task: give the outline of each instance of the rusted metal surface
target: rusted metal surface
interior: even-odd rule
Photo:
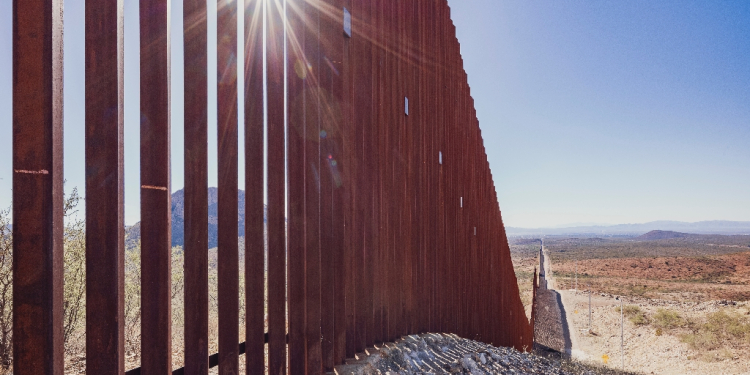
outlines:
[[[85,128],[86,191],[86,347],[87,358],[86,369],[88,374],[122,374],[124,369],[124,223],[123,128],[124,119],[123,42],[123,1],[93,1],[86,1],[85,44],[86,121]]]
[[[321,331],[323,339],[322,351],[323,365],[326,370],[332,369],[334,365],[342,363],[346,357],[346,268],[345,225],[346,205],[345,201],[348,158],[345,152],[345,134],[344,129],[346,108],[344,97],[344,59],[347,41],[343,31],[343,12],[345,0],[324,0],[319,2],[320,6],[319,48],[318,69],[320,73],[322,92],[326,92],[328,97],[320,123],[320,130],[326,130],[325,142],[321,138],[319,163],[322,177],[324,170],[328,175],[328,186],[322,183],[326,180],[321,179],[320,194],[321,269]],[[323,245],[323,233],[330,233],[326,239],[328,246]],[[327,151],[333,151],[331,159],[326,159]]]
[[[519,296],[492,177],[448,5],[445,1],[289,0],[285,14],[280,2],[221,0],[218,5],[219,283],[219,353],[208,356],[207,169],[207,70],[205,2],[190,0],[184,4],[185,68],[185,276],[185,367],[171,372],[169,118],[169,0],[140,1],[141,55],[142,366],[127,374],[205,374],[216,365],[223,374],[237,374],[239,354],[246,354],[246,373],[319,374],[369,346],[416,332],[441,331],[524,350],[532,347],[534,318],[527,320]],[[16,372],[58,374],[62,372],[62,248],[62,108],[61,1],[33,4],[15,1],[14,6],[14,320]],[[87,161],[88,373],[122,373],[123,254],[122,103],[122,1],[104,3],[88,0],[87,5],[86,155]],[[238,153],[236,31],[238,6],[244,6],[245,82],[245,242],[246,338],[239,346],[237,187]],[[268,193],[268,333],[264,322],[264,188]],[[267,77],[263,77],[263,28],[267,31]],[[351,17],[351,35],[344,32],[344,8]],[[41,258],[43,270],[34,281],[25,270],[38,268]],[[268,181],[263,183],[264,156],[268,156]],[[268,144],[264,151],[264,114],[267,118]]]
[[[355,204],[356,192],[354,184],[354,172],[355,168],[354,151],[353,117],[353,76],[354,68],[353,45],[351,37],[344,37],[342,57],[342,112],[341,142],[343,158],[343,171],[344,197],[342,214],[344,218],[343,242],[344,246],[342,251],[343,265],[342,274],[344,290],[344,300],[343,311],[345,316],[343,341],[345,358],[351,358],[355,353],[355,306],[354,260],[355,246],[353,242],[355,237],[352,233],[357,233],[355,222]],[[324,193],[326,185],[322,179],[321,192],[321,219],[323,225],[321,229],[322,239],[328,241],[325,236],[325,227],[326,207],[330,205],[325,203],[328,195]],[[353,19],[356,14],[353,9],[353,0],[342,0],[333,3],[348,11],[351,16],[352,22],[352,34],[356,33],[356,24]],[[326,242],[322,242],[323,249]]]
[[[237,0],[220,0],[217,4],[217,91],[218,103],[217,107],[218,161],[218,274],[219,361],[219,375],[233,375],[238,373],[238,354],[237,350],[239,321],[238,262],[238,227],[237,223],[238,213],[238,135],[237,102]]]
[[[268,330],[269,337],[268,352],[268,367],[271,375],[286,374],[286,346],[284,338],[286,331],[286,268],[285,181],[285,166],[284,59],[284,10],[280,2],[267,2],[266,36],[267,80],[268,188]]]
[[[14,374],[63,374],[63,300],[62,296],[63,272],[63,47],[62,33],[63,25],[63,1],[13,1],[13,235],[13,352]]]
[[[302,133],[304,157],[302,174],[304,179],[304,214],[305,226],[304,230],[305,258],[305,343],[306,351],[305,370],[307,374],[321,373],[323,369],[323,347],[332,348],[332,326],[333,319],[331,307],[333,274],[329,271],[325,273],[325,284],[323,283],[320,214],[320,206],[321,140],[328,137],[321,134],[321,122],[330,120],[331,109],[330,96],[322,87],[323,74],[321,70],[320,35],[321,12],[320,6],[315,2],[305,4],[302,20],[308,20],[300,26],[300,33],[304,41],[302,49],[303,59],[299,62],[308,68],[302,79],[304,109]],[[323,315],[323,301],[327,302],[325,313]],[[332,360],[332,350],[325,353]],[[326,254],[331,255],[331,249],[328,248]]]
[[[183,4],[184,63],[185,111],[184,121],[185,153],[184,161],[185,199],[185,241],[184,245],[185,321],[184,325],[185,359],[184,373],[188,375],[207,375],[209,366],[208,338],[208,217],[207,146],[208,142],[207,127],[207,33],[206,2],[199,0],[186,0]]]
[[[288,149],[287,160],[288,180],[287,213],[288,233],[287,288],[289,315],[288,320],[289,341],[288,345],[289,357],[289,373],[294,374],[305,374],[305,364],[311,361],[306,345],[306,318],[308,311],[307,304],[313,302],[306,299],[306,290],[307,272],[313,271],[307,268],[306,239],[306,215],[305,142],[305,128],[308,120],[305,84],[308,71],[305,52],[305,26],[302,21],[306,11],[305,3],[289,1],[287,5],[287,66],[292,68],[287,78],[288,116]],[[318,106],[310,105],[309,110],[314,111]]]
[[[245,64],[244,68],[245,160],[245,277],[246,318],[245,322],[246,374],[250,375],[263,373],[265,369],[264,337],[266,333],[264,318],[265,301],[264,280],[265,247],[264,226],[264,146],[263,53],[262,35],[264,26],[263,13],[263,0],[244,0],[244,30]]]
[[[141,315],[142,319],[141,330],[141,373],[145,375],[171,373],[171,269],[170,138],[170,52],[169,20],[170,0],[141,0],[140,5],[140,105],[141,113],[140,136],[141,228]]]

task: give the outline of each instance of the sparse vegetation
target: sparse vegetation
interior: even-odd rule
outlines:
[[[635,325],[646,325],[650,323],[649,319],[646,315],[644,311],[641,310],[639,306],[633,305],[625,305],[623,314],[628,317],[629,321]],[[620,306],[617,306],[615,309],[616,312],[620,312]]]
[[[76,216],[78,205],[81,199],[75,187],[70,194],[64,198],[64,214],[65,218],[64,237],[64,280],[63,295],[64,299],[63,310],[63,335],[66,357],[83,351],[85,347],[84,330],[85,300],[85,224],[84,220]],[[12,285],[13,279],[12,268],[13,233],[10,229],[10,216],[11,208],[0,210],[0,374],[12,373]]]
[[[533,272],[529,272],[517,270],[515,273],[517,281],[520,297],[525,309],[529,310],[532,303],[533,295],[533,280],[534,276]]]
[[[663,329],[671,329],[681,327],[685,325],[685,320],[676,312],[672,310],[666,309],[658,309],[656,314],[652,315],[652,323],[655,327]]]
[[[703,322],[690,324],[692,332],[680,335],[681,341],[690,345],[693,349],[702,350],[713,350],[727,345],[735,347],[741,346],[750,343],[750,322],[747,317],[734,313],[729,313],[722,310],[720,311],[708,314]]]
[[[75,188],[72,193],[65,198],[64,205],[65,220],[64,239],[64,313],[63,317],[66,365],[66,372],[78,372],[85,369],[85,312],[86,308],[85,293],[85,220],[76,215],[81,198]],[[141,332],[141,260],[140,241],[128,243],[125,253],[125,275],[124,322],[126,365],[127,369],[139,366],[141,350],[140,344]],[[0,211],[0,375],[10,374],[12,370],[12,233],[10,229],[10,208]],[[180,246],[172,248],[172,319],[173,347],[176,351],[172,361],[175,366],[182,366],[183,357],[181,353],[184,327],[184,307],[183,252]],[[218,319],[216,260],[216,249],[209,249],[209,288],[210,292],[209,305],[209,349],[212,353],[218,351],[217,337]],[[244,261],[240,258],[240,327],[244,327]],[[240,255],[244,254],[244,243],[240,238]]]

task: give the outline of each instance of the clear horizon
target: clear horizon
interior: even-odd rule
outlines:
[[[661,220],[692,222],[713,220],[750,221],[750,80],[750,2],[707,3],[682,1],[660,2],[542,2],[477,0],[472,2],[449,0],[454,22],[505,225],[524,228],[560,227],[570,223],[643,223]],[[66,192],[76,187],[84,194],[84,47],[83,0],[65,0],[65,164]],[[125,223],[131,225],[139,220],[139,157],[138,2],[126,1],[125,8]],[[0,2],[0,52],[0,98],[0,159],[9,161],[0,165],[0,210],[11,204],[12,76],[12,2]],[[183,188],[182,2],[172,2],[172,192]],[[216,186],[216,76],[209,74],[209,186]],[[209,71],[216,71],[216,3],[209,3]],[[240,91],[238,111],[242,122],[243,96]],[[238,47],[238,66],[243,66],[241,41]],[[244,165],[240,159],[240,185],[243,181]]]

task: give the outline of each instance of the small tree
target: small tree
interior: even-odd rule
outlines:
[[[5,372],[10,368],[12,361],[12,233],[10,227],[10,207],[6,210],[0,210],[0,368]]]
[[[63,329],[66,354],[70,354],[81,349],[82,345],[70,340],[75,337],[80,337],[83,333],[83,315],[85,311],[85,224],[84,220],[76,216],[78,205],[81,199],[75,187],[69,196],[64,199],[65,226],[64,231],[64,278]],[[0,211],[0,369],[6,373],[12,366],[12,283],[13,279],[12,266],[12,252],[13,234],[11,229],[10,208]]]
[[[76,215],[81,198],[78,194],[77,188],[73,188],[72,192],[64,201],[65,226],[64,233],[64,278],[63,329],[66,354],[71,354],[84,350],[83,340],[70,340],[80,338],[85,332],[84,322],[85,308],[85,287],[86,283],[85,272],[86,268],[85,259],[86,252],[85,227],[85,220]]]

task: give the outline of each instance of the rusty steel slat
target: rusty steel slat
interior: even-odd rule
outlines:
[[[443,133],[443,137],[446,150],[446,163],[444,169],[444,185],[445,189],[443,199],[444,213],[445,253],[443,257],[443,263],[446,276],[441,284],[441,289],[445,291],[442,303],[443,309],[443,321],[441,331],[449,332],[454,331],[451,321],[454,308],[453,301],[453,290],[454,286],[452,282],[453,274],[450,266],[452,249],[455,206],[455,195],[453,189],[453,170],[458,160],[452,140],[452,127],[449,118],[449,110],[452,106],[450,102],[452,98],[448,94],[447,86],[450,82],[447,72],[447,47],[441,49],[440,65],[441,79],[441,98]],[[440,2],[440,17],[438,21],[440,25],[440,46],[446,46],[445,41],[446,28],[444,3]]]
[[[220,0],[217,4],[217,119],[218,167],[218,263],[217,267],[218,283],[218,314],[219,374],[232,375],[239,372],[238,353],[239,331],[238,227],[237,223],[238,211],[238,129],[237,106],[237,0]]]
[[[354,86],[352,81],[354,76],[354,61],[353,51],[355,34],[350,37],[345,37],[342,56],[343,68],[342,100],[343,106],[342,141],[344,164],[344,177],[345,201],[344,214],[345,224],[343,257],[344,265],[343,273],[345,325],[344,342],[344,358],[352,358],[355,353],[355,285],[353,281],[354,275],[354,237],[357,232],[354,219],[356,210],[355,205],[356,192],[354,183],[355,179],[354,144],[353,125],[353,104]],[[356,11],[352,7],[352,0],[341,0],[337,2],[333,2],[334,6],[339,5],[350,13],[352,30],[353,34],[357,26],[355,21]],[[321,206],[325,207],[324,195],[322,189],[321,200]],[[324,215],[322,211],[321,216],[322,223]]]
[[[430,216],[434,219],[432,232],[433,242],[431,247],[432,271],[430,276],[431,294],[431,322],[429,330],[435,332],[440,330],[440,313],[438,281],[440,276],[441,258],[444,251],[443,241],[444,241],[442,221],[442,187],[441,174],[444,150],[441,146],[442,126],[438,118],[433,118],[429,122],[433,129],[429,132],[431,136],[431,151],[428,155],[428,163],[431,158],[438,158],[438,164],[433,160],[433,170],[431,174],[432,189],[431,208]],[[429,78],[427,90],[430,96],[428,113],[432,116],[437,116],[439,85],[438,77],[439,72],[437,63],[439,54],[439,48],[437,42],[437,32],[436,24],[437,20],[436,3],[428,2],[428,14],[429,26],[427,34],[428,38],[427,48],[430,53],[428,59]]]
[[[417,185],[421,192],[419,204],[420,232],[420,246],[419,250],[420,258],[421,304],[420,324],[419,331],[426,332],[430,330],[431,318],[431,269],[433,258],[430,254],[429,249],[433,248],[432,239],[434,235],[433,226],[434,216],[430,211],[433,183],[430,172],[434,169],[435,159],[430,157],[430,149],[431,133],[428,128],[430,113],[428,107],[431,99],[429,90],[427,90],[428,78],[429,55],[430,51],[427,47],[427,33],[429,12],[428,7],[429,3],[419,2],[416,5],[417,25],[417,37],[418,43],[416,60],[418,64],[416,68],[418,83],[418,95],[420,99],[418,103],[420,119],[419,128],[419,153],[420,171]]]
[[[268,367],[271,375],[286,374],[286,295],[285,258],[286,246],[285,223],[285,178],[284,73],[284,17],[282,4],[275,2],[266,2],[266,22],[267,90],[267,129],[268,201],[268,332],[269,336],[268,351]]]
[[[265,309],[264,264],[265,260],[264,217],[265,213],[264,194],[264,151],[263,46],[262,36],[263,30],[263,0],[244,0],[244,37],[245,57],[244,76],[245,176],[245,293],[246,304],[245,342],[246,375],[261,374],[265,371]]]
[[[394,276],[395,282],[393,286],[394,310],[394,338],[404,335],[404,301],[407,285],[405,281],[406,276],[405,267],[403,236],[404,224],[402,208],[404,204],[403,199],[403,178],[402,174],[403,164],[402,148],[404,123],[404,103],[401,72],[401,47],[400,49],[402,8],[403,3],[399,2],[394,7],[396,11],[393,21],[393,43],[392,48],[394,52],[393,71],[393,98],[391,102],[391,111],[394,116],[393,129],[392,150],[394,159],[393,164],[394,168],[393,172],[394,214],[393,220],[395,225],[394,232]]]
[[[373,213],[372,217],[373,237],[373,277],[370,281],[373,287],[373,343],[383,343],[383,297],[382,278],[383,262],[382,258],[383,248],[381,241],[382,229],[382,203],[381,198],[382,186],[381,182],[382,174],[382,169],[380,156],[383,136],[382,132],[383,122],[382,102],[383,98],[382,92],[383,56],[382,50],[383,36],[382,2],[376,2],[372,10],[373,17],[372,46],[373,56],[371,61],[374,76],[373,85],[373,116],[375,120],[373,126],[372,165],[373,187]]]
[[[440,160],[439,148],[436,143],[439,137],[439,127],[435,111],[437,107],[435,100],[435,95],[437,91],[435,83],[436,79],[435,71],[436,49],[432,44],[436,35],[433,28],[435,16],[434,12],[435,2],[422,3],[423,15],[423,54],[423,89],[426,96],[426,101],[424,110],[427,117],[425,121],[426,142],[425,161],[427,165],[427,178],[429,189],[426,205],[427,215],[430,221],[427,237],[427,248],[425,252],[428,259],[426,279],[429,296],[429,303],[427,331],[432,332],[437,331],[436,278],[439,263],[440,250],[439,243],[440,234],[439,227],[439,181],[438,176],[440,165]]]
[[[445,91],[447,112],[446,117],[448,124],[450,135],[448,139],[451,144],[452,152],[452,161],[449,173],[450,185],[450,193],[448,197],[448,204],[450,208],[450,220],[448,228],[450,239],[450,248],[448,256],[449,276],[450,283],[448,287],[450,291],[450,297],[448,304],[450,309],[447,331],[460,334],[456,321],[457,313],[460,308],[458,295],[460,284],[458,268],[461,263],[456,263],[455,254],[457,250],[457,227],[459,227],[458,215],[461,208],[458,203],[460,202],[460,192],[457,186],[457,171],[464,167],[461,164],[461,151],[459,147],[459,139],[456,130],[455,111],[456,107],[455,100],[455,91],[453,75],[452,55],[453,51],[449,42],[449,23],[450,17],[448,11],[447,4],[443,4],[445,11],[443,15],[445,24],[443,42],[446,49],[446,56],[444,60],[447,85]]]
[[[321,98],[327,98],[320,105],[320,131],[319,160],[320,179],[319,196],[320,214],[319,219],[321,268],[321,312],[322,358],[324,370],[332,370],[334,365],[342,363],[346,357],[347,325],[346,295],[347,256],[345,224],[347,209],[346,193],[348,177],[347,170],[348,161],[346,152],[344,82],[345,68],[344,59],[347,42],[343,32],[343,10],[344,2],[340,0],[315,0],[320,8],[312,11],[312,15],[319,18],[319,31],[316,37],[318,52],[317,61],[312,61],[313,67],[318,66]],[[332,149],[334,158],[328,160],[327,155]],[[324,139],[322,131],[326,131]]]
[[[289,103],[288,110],[288,153],[287,157],[288,167],[288,254],[287,269],[288,281],[287,288],[289,316],[288,328],[289,372],[293,374],[304,374],[308,362],[305,333],[307,328],[305,320],[307,311],[306,304],[310,302],[306,298],[306,274],[309,270],[306,261],[305,170],[305,149],[306,103],[304,80],[307,73],[303,48],[305,41],[303,31],[305,27],[302,22],[306,10],[304,1],[291,2],[287,2],[287,66],[291,68],[288,77],[287,90]]]
[[[365,32],[363,0],[352,0],[350,9],[352,16],[352,33],[350,54],[352,95],[350,104],[352,119],[350,124],[352,137],[351,143],[352,151],[350,162],[350,168],[351,174],[349,180],[350,192],[353,208],[351,239],[351,272],[353,312],[351,332],[353,336],[353,347],[354,353],[362,352],[364,348],[365,333],[366,327],[364,323],[364,292],[363,288],[364,276],[363,268],[364,264],[364,206],[365,202],[363,176],[363,123],[365,119],[363,112],[363,97],[366,93],[363,80],[364,73],[363,66],[365,62],[362,55],[365,42]]]
[[[63,374],[63,111],[63,1],[17,1],[13,2],[13,233],[13,352],[14,374]]]
[[[367,289],[365,284],[369,282],[366,276],[367,271],[366,254],[368,250],[366,241],[369,231],[367,224],[368,217],[367,212],[368,199],[367,192],[367,172],[366,157],[367,141],[366,133],[370,123],[370,115],[367,108],[370,103],[369,97],[372,92],[368,84],[369,72],[368,39],[368,10],[367,3],[362,0],[353,0],[352,5],[353,17],[353,43],[354,99],[353,105],[354,113],[353,123],[355,138],[355,154],[353,168],[355,175],[354,182],[355,204],[356,208],[354,226],[355,239],[353,245],[355,258],[354,263],[355,301],[355,349],[357,353],[362,352],[366,346],[367,332]]]
[[[444,48],[439,48],[435,57],[436,93],[435,103],[439,108],[438,112],[439,116],[437,121],[438,131],[438,147],[443,153],[443,163],[439,168],[438,184],[439,184],[438,206],[439,229],[438,246],[437,250],[439,255],[437,272],[440,277],[436,277],[435,288],[443,293],[436,293],[436,318],[435,331],[445,332],[447,303],[448,297],[450,291],[444,287],[444,283],[447,278],[447,256],[448,248],[446,200],[447,186],[447,167],[452,161],[452,156],[445,141],[446,127],[444,114],[447,109],[444,104],[445,99],[444,90],[445,79],[444,74]],[[443,25],[442,20],[442,6],[435,4],[435,42],[436,46],[442,46]]]
[[[184,223],[185,241],[184,245],[185,319],[184,336],[185,340],[184,371],[185,375],[207,375],[209,367],[208,336],[208,211],[207,110],[207,35],[206,2],[201,0],[186,0],[183,5],[184,67],[185,106],[184,127],[185,218]]]
[[[409,110],[409,116],[404,116],[404,130],[403,156],[405,160],[403,197],[404,201],[403,212],[405,232],[404,244],[406,251],[405,255],[407,260],[406,268],[409,287],[405,302],[405,334],[415,332],[416,326],[417,297],[418,291],[416,268],[417,256],[416,252],[417,246],[415,228],[416,224],[414,186],[414,176],[416,165],[414,156],[415,148],[415,129],[417,125],[418,117],[414,103],[417,99],[414,94],[413,86],[412,37],[412,12],[410,2],[404,2],[402,7],[403,15],[403,21],[401,34],[402,58],[403,95],[411,98],[411,104]]]
[[[396,186],[396,160],[398,140],[398,120],[401,115],[399,102],[403,100],[397,90],[397,57],[394,51],[395,43],[394,39],[397,35],[397,6],[391,2],[388,7],[388,16],[389,24],[386,30],[387,48],[390,52],[387,61],[388,73],[386,77],[388,90],[386,91],[387,101],[384,106],[387,114],[389,126],[386,142],[388,160],[387,165],[387,175],[389,194],[388,220],[389,224],[388,263],[389,269],[387,274],[388,304],[388,334],[385,341],[391,341],[397,338],[400,333],[398,329],[399,321],[400,292],[399,277],[399,262],[397,258],[398,250],[398,231],[400,227],[397,210],[399,204],[393,190]]]
[[[309,68],[305,75],[310,74],[309,79],[304,79],[305,101],[305,122],[301,133],[304,144],[304,161],[302,167],[305,183],[303,192],[305,204],[305,252],[306,315],[305,328],[307,353],[306,374],[317,374],[323,372],[323,347],[328,348],[325,358],[329,361],[329,367],[333,367],[333,273],[329,270],[322,272],[320,210],[320,188],[321,158],[320,147],[322,138],[321,123],[332,124],[331,110],[326,111],[333,104],[321,88],[324,75],[330,75],[329,70],[325,73],[321,72],[320,51],[320,11],[318,7],[306,5],[305,17],[310,24],[301,26],[300,31],[304,37],[304,54],[300,64],[307,61]],[[325,264],[330,267],[332,255],[330,246],[325,249],[327,257]],[[322,313],[322,302],[325,297],[326,304],[325,314]],[[327,128],[326,137],[328,132],[336,133]],[[325,275],[326,283],[321,279]]]
[[[417,52],[417,21],[415,9],[416,2],[410,1],[405,3],[406,11],[406,27],[405,31],[407,44],[406,67],[408,94],[411,99],[409,107],[410,119],[407,129],[410,133],[408,145],[409,169],[408,179],[409,185],[407,190],[409,205],[410,238],[412,279],[413,289],[410,309],[410,326],[409,333],[420,333],[422,302],[422,274],[420,269],[422,264],[420,252],[421,244],[421,223],[425,218],[421,217],[419,213],[421,194],[419,187],[419,174],[422,167],[420,157],[420,149],[419,141],[421,136],[420,129],[421,116],[420,107],[423,99],[418,95]]]
[[[391,223],[393,197],[390,193],[391,179],[391,148],[390,137],[393,116],[390,103],[392,102],[391,87],[391,67],[392,55],[390,51],[390,37],[392,22],[391,15],[392,3],[381,3],[380,8],[382,23],[380,34],[380,42],[382,46],[381,58],[379,62],[381,66],[381,100],[380,107],[382,127],[381,131],[382,137],[380,148],[381,190],[381,202],[381,271],[379,279],[383,306],[383,316],[382,341],[387,342],[392,338],[392,297],[391,288],[393,281],[392,254],[393,234]]]
[[[425,256],[427,224],[431,219],[424,210],[427,193],[425,185],[429,186],[429,182],[425,173],[428,167],[425,162],[424,153],[425,149],[424,140],[424,122],[426,118],[424,111],[424,106],[427,101],[427,96],[422,87],[423,82],[422,73],[424,51],[422,41],[422,28],[424,23],[422,17],[424,13],[421,8],[422,4],[415,2],[412,6],[413,17],[414,21],[412,38],[413,44],[414,77],[415,111],[418,117],[415,129],[415,180],[414,180],[416,205],[415,209],[417,230],[415,234],[417,245],[415,251],[417,255],[417,287],[418,285],[416,319],[417,323],[416,332],[425,332],[429,323],[427,312],[429,308],[429,293],[426,285],[427,277],[426,267],[429,259]]]
[[[389,26],[388,13],[388,4],[384,2],[378,2],[378,10],[379,24],[377,36],[379,54],[378,58],[379,74],[379,101],[378,106],[379,140],[378,150],[379,198],[379,266],[377,282],[377,290],[380,295],[381,324],[379,341],[384,342],[388,340],[389,310],[389,280],[388,273],[390,268],[388,263],[390,247],[389,209],[390,197],[387,190],[389,174],[388,143],[389,114],[388,109],[388,63],[389,57],[387,46]]]
[[[165,374],[171,371],[171,263],[170,144],[170,47],[169,24],[170,0],[141,0],[139,10],[140,32],[140,97],[141,119],[140,135],[141,231],[141,311],[142,317],[141,332],[142,348],[141,371],[144,375]]]
[[[405,288],[402,296],[402,326],[401,335],[407,334],[411,331],[413,323],[411,313],[413,309],[414,283],[412,230],[414,224],[412,218],[413,203],[412,201],[411,180],[412,162],[411,157],[413,121],[414,117],[412,105],[411,117],[406,115],[403,108],[400,112],[401,117],[399,129],[401,136],[399,144],[399,153],[402,160],[399,177],[399,193],[401,201],[400,211],[401,221],[401,239],[402,275]],[[414,98],[411,92],[409,66],[409,43],[408,39],[409,17],[408,2],[400,2],[399,7],[399,31],[398,38],[400,97],[411,97],[413,103]]]
[[[375,115],[375,103],[376,97],[374,89],[375,67],[373,48],[373,38],[376,32],[374,23],[373,2],[366,2],[362,4],[363,20],[362,30],[367,37],[363,46],[362,55],[363,59],[362,64],[365,94],[363,101],[363,105],[360,109],[365,113],[363,124],[363,158],[361,171],[363,175],[363,189],[362,193],[363,205],[363,228],[364,232],[363,261],[363,272],[364,280],[360,288],[360,292],[363,296],[363,348],[374,345],[374,313],[373,296],[374,290],[373,285],[374,275],[374,239],[375,223],[373,219],[374,189],[374,166],[373,162],[374,144],[376,140],[374,131]]]
[[[315,1],[316,5],[309,13],[314,25],[308,31],[308,36],[316,44],[307,44],[310,51],[313,76],[318,80],[319,106],[318,150],[319,160],[317,164],[319,171],[319,213],[320,263],[321,267],[320,282],[320,334],[322,338],[321,353],[322,367],[329,372],[334,366],[343,362],[346,355],[346,256],[344,242],[345,193],[347,178],[343,128],[344,118],[344,75],[343,52],[344,45],[343,22],[343,6],[341,0]],[[310,154],[310,161],[314,164],[314,155]],[[315,30],[317,19],[317,35]]]
[[[90,374],[120,374],[124,372],[124,246],[123,112],[123,2],[86,1],[85,61],[86,110],[85,133],[86,193],[86,371]]]

